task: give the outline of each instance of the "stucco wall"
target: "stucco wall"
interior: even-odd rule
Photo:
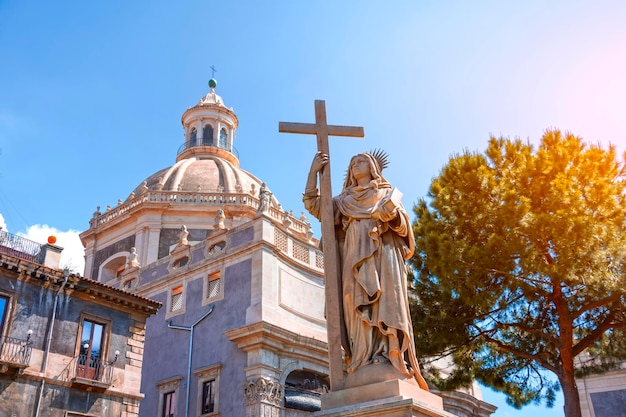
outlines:
[[[214,311],[194,328],[193,357],[190,391],[190,415],[196,415],[197,384],[193,371],[221,363],[219,394],[219,407],[220,415],[228,416],[245,415],[245,406],[243,384],[245,377],[246,355],[224,336],[224,332],[244,325],[246,309],[250,301],[251,260],[247,259],[226,268],[223,273],[224,299],[214,302]],[[146,396],[140,406],[140,417],[152,417],[158,415],[159,393],[157,383],[178,376],[184,378],[177,397],[178,410],[182,413],[185,406],[187,365],[188,361],[189,331],[167,328],[165,307],[147,321],[148,336],[144,353],[144,371],[142,377],[142,391]],[[171,318],[173,325],[189,327],[205,314],[209,307],[202,305],[204,274],[187,281],[186,291],[185,312]],[[162,302],[166,307],[168,293],[166,290],[150,298]]]
[[[20,373],[12,369],[5,373],[0,373],[0,416],[34,416],[37,397],[41,391],[40,417],[65,417],[67,411],[103,417],[119,417],[127,414],[129,401],[126,396],[139,395],[139,381],[126,381],[125,377],[129,375],[126,371],[130,361],[126,356],[132,334],[131,329],[136,323],[134,314],[118,310],[111,304],[97,304],[93,301],[77,298],[69,286],[59,295],[46,372],[47,380],[42,391],[41,373],[47,333],[57,292],[57,284],[47,288],[37,284],[45,282],[45,278],[27,278],[31,281],[18,280],[16,274],[3,274],[0,270],[0,290],[12,297],[15,303],[7,324],[5,335],[24,340],[29,329],[34,330],[29,340],[32,351],[29,366]],[[108,345],[102,348],[101,358],[107,362],[112,361],[116,350],[121,352],[114,364],[113,382],[107,393],[86,390],[72,387],[72,381],[75,362],[73,361],[81,332],[80,320],[83,313],[92,318],[102,319],[107,323]]]

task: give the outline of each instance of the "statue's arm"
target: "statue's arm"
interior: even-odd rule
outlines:
[[[391,229],[395,232],[400,236],[404,237],[408,235],[408,232],[411,227],[410,221],[408,215],[402,207],[399,207],[395,212],[395,217],[388,222]]]
[[[410,228],[410,221],[403,207],[399,201],[394,201],[386,195],[381,202],[375,208],[371,216],[376,220],[377,220],[387,224],[389,228],[399,235],[403,237],[407,235],[407,229]]]
[[[303,197],[303,202],[306,210],[319,220],[320,220],[320,202],[318,186],[318,174],[328,162],[328,155],[318,152],[314,156],[307,179],[305,190]]]

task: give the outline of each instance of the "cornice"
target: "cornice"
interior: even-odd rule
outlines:
[[[263,321],[252,324],[227,331],[224,334],[241,349],[247,352],[258,350],[267,350],[276,352],[283,355],[299,357],[322,366],[328,366],[328,346],[326,342],[292,332],[283,328]]]
[[[5,271],[19,280],[51,290],[58,290],[62,288],[63,292],[73,297],[108,306],[114,305],[118,308],[134,313],[138,313],[148,316],[156,313],[161,306],[161,303],[111,286],[76,274],[69,275],[66,283],[63,271],[49,268],[39,264],[0,253],[0,271]]]

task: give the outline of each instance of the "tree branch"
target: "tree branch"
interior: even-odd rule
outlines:
[[[495,344],[498,348],[504,352],[508,353],[517,357],[534,361],[544,368],[558,375],[559,375],[559,369],[547,362],[539,355],[532,354],[527,352],[516,349],[504,343],[497,339],[492,338],[488,336],[486,338],[486,342]]]
[[[616,323],[615,324],[614,320],[616,313],[612,310],[607,316],[603,322],[598,325],[595,329],[573,346],[573,355],[576,356],[583,352],[587,348],[601,337],[603,333],[609,329],[620,328],[626,328],[626,322]]]
[[[621,294],[615,294],[610,296],[593,302],[586,305],[574,314],[573,315],[574,319],[579,317],[584,313],[599,307],[605,306],[607,304],[612,302],[617,301],[621,298]]]

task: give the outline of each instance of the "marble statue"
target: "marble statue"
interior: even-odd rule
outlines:
[[[222,230],[226,229],[224,222],[225,220],[225,214],[223,210],[224,209],[218,209],[217,214],[214,220],[214,229],[218,230]]]
[[[272,193],[271,192],[264,182],[261,185],[259,192],[259,206],[257,212],[258,213],[266,212],[270,208],[271,198]]]
[[[420,373],[415,350],[407,293],[407,273],[406,260],[412,256],[414,249],[414,238],[409,218],[400,201],[401,193],[390,185],[382,175],[382,170],[386,165],[386,157],[377,152],[357,154],[351,158],[342,192],[332,200],[339,259],[339,286],[343,295],[343,317],[345,322],[344,337],[344,363],[348,376],[369,365],[386,364],[393,366],[394,373],[426,390],[428,386]],[[303,199],[305,208],[314,216],[320,220],[320,194],[318,190],[318,174],[328,162],[328,156],[319,151],[314,157],[309,174]]]
[[[128,255],[127,261],[127,265],[130,267],[139,267],[140,265],[138,259],[138,255],[135,247],[131,247],[129,257]]]
[[[187,245],[189,244],[188,241],[189,232],[186,226],[187,225],[182,225],[180,230],[178,243],[183,245]]]

